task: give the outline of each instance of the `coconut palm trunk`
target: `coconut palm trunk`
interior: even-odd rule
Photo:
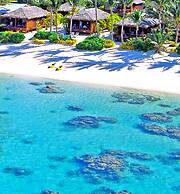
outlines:
[[[70,36],[72,33],[72,27],[73,19],[73,15],[71,15],[70,22]]]
[[[176,35],[175,42],[178,43],[179,34],[180,26],[179,24],[177,24],[176,31]]]
[[[72,33],[72,29],[73,21],[73,17],[77,10],[77,7],[73,2],[72,7],[70,21],[70,25],[69,30],[71,36]]]
[[[96,24],[96,31],[97,35],[99,35],[98,24],[98,11],[97,4],[97,0],[95,0],[95,10]]]
[[[140,24],[136,24],[136,40],[138,37],[139,25]]]
[[[161,32],[162,28],[162,20],[161,13],[159,13],[159,22],[160,20],[159,25],[159,29]]]
[[[123,16],[121,28],[121,41],[123,44],[124,40],[124,23],[126,11],[126,6],[124,3],[123,8]]]
[[[53,10],[51,8],[50,13],[50,32],[52,32],[53,24]]]
[[[58,11],[56,9],[55,14],[55,21],[56,29],[56,33],[58,33]]]
[[[113,41],[113,23],[112,19],[113,21],[112,14],[113,14],[112,10],[113,8],[111,6],[110,11],[111,18],[111,22],[110,26],[111,24],[110,29],[111,27],[110,32],[111,38]]]

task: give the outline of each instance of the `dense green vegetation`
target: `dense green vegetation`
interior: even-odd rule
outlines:
[[[11,32],[7,31],[8,32],[0,32],[0,43],[20,43],[25,39],[25,35],[22,33],[15,32]]]
[[[49,40],[50,43],[56,43],[66,45],[72,45],[76,44],[76,40],[71,38],[71,36],[69,35],[59,34],[55,32],[40,31],[38,32],[34,35],[34,37],[33,42],[37,44],[45,44],[45,41],[41,41],[44,40]]]
[[[97,36],[90,36],[88,37],[83,41],[77,44],[76,47],[77,49],[84,50],[96,51],[101,50],[104,48],[110,48],[115,46],[115,44],[112,40],[108,39],[104,39]]]
[[[131,38],[125,42],[122,44],[121,44],[120,48],[124,49],[133,50],[137,50],[146,52],[153,49],[153,44],[151,39],[149,38],[141,39],[143,38]]]
[[[10,2],[10,0],[0,0],[0,5],[3,5]]]
[[[43,20],[46,27],[46,31],[49,27],[51,32],[38,32],[35,36],[34,42],[38,42],[45,43],[41,40],[49,40],[49,42],[64,44],[69,45],[75,44],[76,41],[69,36],[63,36],[57,34],[59,24],[67,27],[68,19],[70,24],[70,36],[72,31],[72,18],[75,14],[79,12],[79,6],[91,7],[95,7],[95,11],[97,28],[96,36],[90,36],[80,43],[76,45],[78,49],[93,50],[100,50],[106,47],[107,48],[113,47],[115,43],[109,40],[103,40],[98,37],[103,30],[107,28],[110,33],[112,41],[114,32],[116,25],[122,19],[121,34],[120,33],[122,43],[121,48],[126,49],[132,49],[146,51],[153,49],[158,52],[164,51],[168,52],[169,50],[172,51],[179,52],[178,44],[167,44],[168,41],[178,43],[179,39],[180,23],[180,0],[144,0],[145,8],[143,11],[139,10],[136,10],[131,13],[127,13],[127,7],[131,7],[133,4],[133,0],[66,0],[28,0],[28,4],[34,5],[47,9],[50,13],[47,18]],[[150,33],[142,38],[138,37],[140,24],[144,17],[149,17],[159,19],[159,26]],[[135,23],[136,27],[136,38],[130,39],[125,42],[124,37],[124,20],[131,19]],[[110,16],[105,20],[97,20],[97,8],[104,9],[107,4],[109,5],[109,10]],[[72,6],[72,8],[68,15],[64,16],[58,13],[59,8],[64,2],[69,2]],[[13,35],[11,38],[5,35],[1,35],[1,42],[20,42],[22,35]],[[121,16],[117,13],[113,13],[113,8],[119,4],[123,10]],[[9,0],[0,0],[0,4],[3,4],[9,2]],[[22,3],[27,3],[27,0],[17,0],[17,2]],[[53,26],[56,26],[56,33],[52,32]],[[42,29],[37,25],[39,31]],[[69,20],[66,16],[70,16]],[[169,49],[167,49],[167,45]]]

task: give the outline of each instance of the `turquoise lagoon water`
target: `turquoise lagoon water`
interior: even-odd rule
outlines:
[[[45,94],[41,93],[36,89],[43,86],[35,86],[28,83],[33,82],[40,82],[44,83],[50,80],[46,80],[31,78],[20,78],[13,76],[7,76],[1,75],[0,80],[0,165],[0,194],[39,194],[46,189],[57,191],[64,194],[88,194],[102,186],[107,187],[116,191],[127,190],[134,194],[174,194],[179,192],[180,182],[178,160],[165,163],[157,159],[157,155],[166,156],[168,153],[179,150],[180,143],[177,139],[173,139],[165,136],[153,135],[145,133],[136,126],[141,122],[139,117],[142,113],[153,112],[165,112],[180,107],[180,97],[160,94],[152,94],[162,99],[160,101],[138,105],[123,103],[114,103],[114,99],[111,95],[115,92],[137,92],[123,89],[109,87],[84,85],[74,83],[51,81],[66,91],[62,94]],[[120,150],[137,152],[150,154],[155,159],[148,161],[133,159],[128,159],[129,163],[135,163],[147,166],[151,169],[152,173],[145,175],[140,173],[135,175],[128,170],[122,172],[121,177],[118,181],[107,180],[102,177],[99,182],[90,181],[85,177],[83,173],[75,173],[82,167],[72,158],[88,154],[97,156],[104,150]],[[98,128],[67,127],[64,123],[73,118],[79,116],[88,116],[103,116],[116,118],[117,122],[113,124],[104,122],[101,122]],[[8,167],[15,167],[28,169],[32,172],[26,176],[20,176],[4,171]],[[180,126],[180,116],[173,117],[172,126]],[[71,111],[67,109],[68,105],[81,107],[83,111]],[[62,161],[51,158],[56,156],[63,157]],[[160,103],[169,105],[172,107],[163,107],[159,106]],[[138,91],[139,94],[143,91]]]

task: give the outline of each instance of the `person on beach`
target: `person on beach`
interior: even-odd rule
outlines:
[[[49,66],[47,67],[49,68],[54,68],[56,64],[57,63],[53,63]]]
[[[56,68],[56,71],[58,71],[62,70],[62,66],[63,67],[61,64],[60,66]]]
[[[58,71],[62,70],[62,67],[64,66],[61,65],[57,67],[56,66],[56,70],[54,71]],[[48,68],[55,68],[55,67],[56,63],[52,63],[49,67],[48,65]]]

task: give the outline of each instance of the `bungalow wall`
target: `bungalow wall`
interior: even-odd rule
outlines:
[[[87,21],[73,20],[72,25],[72,31],[75,32],[83,33],[88,34],[92,34],[96,32],[96,23],[93,21]],[[69,23],[68,30],[70,27],[70,21]]]
[[[31,31],[36,30],[36,26],[38,22],[44,27],[44,24],[42,19],[44,18],[39,18],[41,19],[36,19],[26,20],[26,32],[27,32]]]
[[[136,35],[136,27],[134,27],[124,26],[124,39],[134,38]],[[140,27],[138,32],[138,36],[141,37],[142,37],[146,34],[150,33],[155,27],[153,28],[148,27],[150,28],[142,28]],[[115,31],[114,33],[114,37],[116,40],[120,40],[121,38],[121,26],[118,26]]]
[[[6,30],[8,30],[18,32],[26,32],[24,33],[31,31],[36,30],[36,27],[38,21],[43,27],[44,25],[42,19],[44,18],[32,19],[29,20],[25,19],[9,18],[3,18],[2,21],[2,23],[6,26],[2,27]]]
[[[130,13],[136,10],[143,10],[145,6],[143,5],[145,4],[137,4],[139,5],[134,4],[133,6],[129,7],[126,8],[126,13]],[[123,8],[122,10],[120,6],[119,8],[117,8],[116,12],[120,14],[118,15],[121,15],[122,17],[123,13]]]

